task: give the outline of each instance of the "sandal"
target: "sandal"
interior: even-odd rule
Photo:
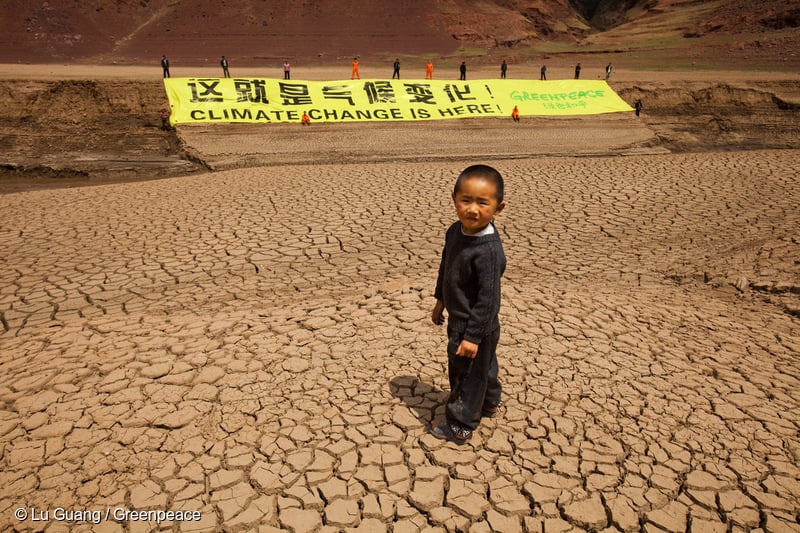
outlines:
[[[472,430],[457,428],[453,428],[448,422],[444,421],[438,424],[432,422],[428,429],[428,432],[435,437],[442,440],[447,440],[458,445],[463,445],[472,437]]]

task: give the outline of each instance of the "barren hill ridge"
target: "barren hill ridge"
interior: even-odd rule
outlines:
[[[585,51],[696,46],[698,37],[713,40],[717,35],[737,36],[740,50],[755,46],[769,59],[771,46],[775,55],[796,55],[800,1],[766,0],[761,2],[678,0],[485,0],[382,1],[330,0],[323,1],[289,0],[280,3],[269,0],[94,0],[88,3],[71,0],[5,0],[0,8],[0,62],[151,63],[163,54],[187,64],[202,64],[226,54],[242,65],[286,58],[323,62],[354,55],[385,57],[400,55],[468,56],[477,61],[490,54],[537,54],[578,48]]]

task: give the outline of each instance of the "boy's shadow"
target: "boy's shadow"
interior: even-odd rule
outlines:
[[[389,382],[391,394],[405,403],[423,426],[427,426],[441,410],[442,412],[448,396],[447,392],[422,381],[416,376],[404,375],[394,377]]]

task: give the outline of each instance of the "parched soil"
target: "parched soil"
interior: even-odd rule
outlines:
[[[642,97],[645,112],[584,117],[437,121],[432,123],[178,126],[177,131],[161,131],[157,112],[165,101],[159,81],[142,76],[63,76],[55,73],[2,80],[2,191],[140,180],[103,186],[0,194],[0,483],[0,530],[35,529],[25,509],[162,509],[199,512],[198,522],[161,527],[219,530],[508,531],[795,531],[800,515],[800,393],[800,266],[797,79],[782,75],[624,73],[611,84],[626,100]],[[449,194],[456,173],[475,160],[487,160],[505,175],[507,206],[496,220],[508,262],[503,278],[499,362],[504,401],[498,417],[482,420],[469,443],[460,447],[434,439],[425,428],[442,417],[448,392],[446,332],[429,322],[444,230],[454,220]],[[138,528],[132,520],[109,527]]]

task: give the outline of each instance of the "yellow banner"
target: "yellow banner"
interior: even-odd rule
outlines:
[[[515,105],[522,116],[579,115],[631,111],[631,107],[614,92],[605,81],[589,80],[565,80],[543,81],[507,79],[464,81],[426,80],[372,80],[304,81],[256,78],[165,78],[164,84],[172,110],[170,123],[224,122],[259,123],[300,122],[304,113],[314,122],[397,121],[432,120],[477,117],[510,116]]]

